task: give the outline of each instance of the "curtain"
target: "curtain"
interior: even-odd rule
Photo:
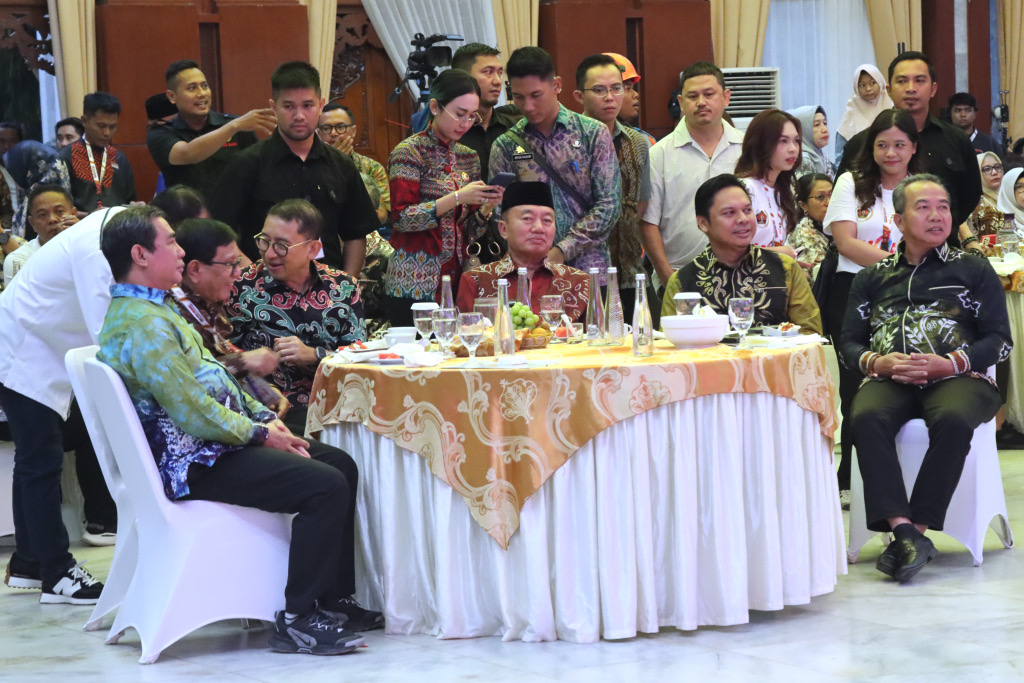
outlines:
[[[52,44],[58,88],[61,116],[81,116],[84,95],[95,92],[97,85],[96,35],[95,30],[95,0],[46,0],[50,19]]]
[[[714,61],[720,68],[739,67],[753,67],[761,65],[765,39],[765,34],[769,11],[769,0],[711,0],[711,17]]]
[[[1000,89],[1009,90],[1007,100],[1010,110],[1010,117],[1008,133],[1011,138],[1016,139],[1024,135],[1024,60],[1021,38],[1024,33],[1024,6],[1017,0],[998,0],[998,50],[1000,81]]]
[[[539,0],[491,0],[497,36],[497,47],[501,53],[503,62],[507,60],[510,54],[520,47],[537,45],[538,35]]]
[[[772,0],[767,25],[762,66],[780,68],[782,107],[787,110],[806,105],[819,105],[824,108],[832,135],[825,155],[832,160],[837,128],[842,118],[847,100],[853,92],[854,72],[859,65],[874,62],[870,28],[863,0],[831,0],[823,3],[819,0]],[[838,41],[833,38],[841,34],[845,39]]]
[[[324,97],[329,97],[336,37],[337,15],[337,0],[300,0],[307,8],[309,45],[309,61],[320,72],[321,88]]]
[[[363,5],[371,22],[398,74],[405,74],[407,67],[407,57],[414,49],[410,43],[415,33],[422,33],[426,36],[434,34],[461,34],[467,42],[477,42],[493,45],[498,44],[494,12],[490,0],[363,0]],[[457,41],[450,43],[440,43],[452,46],[453,51],[464,43]],[[418,97],[418,89],[410,83],[410,93]],[[513,0],[515,4],[526,0]]]
[[[876,64],[887,78],[889,64],[897,55],[897,45],[901,42],[905,43],[907,50],[921,51],[922,47],[921,0],[866,0],[867,15],[870,24]]]

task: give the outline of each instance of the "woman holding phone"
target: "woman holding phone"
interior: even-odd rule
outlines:
[[[482,183],[478,156],[473,150],[457,141],[475,124],[479,102],[479,85],[467,72],[453,69],[440,74],[431,85],[429,107],[430,117],[427,129],[404,140],[392,151],[389,160],[389,174],[392,203],[393,234],[389,240],[394,248],[384,280],[386,301],[392,326],[409,326],[413,324],[411,305],[415,302],[437,300],[443,275],[449,275],[455,289],[459,283],[468,244],[482,231],[502,196],[503,187]]]

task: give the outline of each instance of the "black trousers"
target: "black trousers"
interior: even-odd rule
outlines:
[[[345,451],[311,440],[309,459],[274,449],[250,446],[221,456],[212,467],[193,465],[188,474],[189,498],[228,503],[272,512],[298,513],[293,520],[287,585],[285,589],[286,611],[298,614],[311,614],[319,604],[329,609],[341,599],[355,593],[354,556],[354,522],[358,473],[355,463]]]
[[[840,490],[850,489],[851,450],[854,438],[852,431],[851,415],[854,398],[863,379],[863,375],[857,367],[846,367],[840,357],[839,368],[839,386],[840,408],[843,420],[840,432],[841,454],[837,475]],[[834,277],[825,309],[822,311],[823,323],[834,347],[838,351],[843,322],[848,302],[850,289],[855,273],[837,272]]]
[[[0,385],[0,400],[7,416],[15,449],[12,495],[16,550],[21,559],[39,563],[41,578],[47,583],[56,582],[75,562],[69,550],[69,538],[61,516],[61,496],[60,483],[64,452],[61,433],[63,421],[58,413],[41,403]]]
[[[82,492],[85,521],[90,524],[97,524],[103,527],[105,531],[115,531],[117,519],[115,504],[110,495],[101,471],[93,445],[89,436],[77,401],[73,401],[68,419],[63,425],[62,435],[64,451],[75,451],[75,462],[77,479]]]
[[[860,470],[864,481],[864,498],[868,528],[874,531],[890,531],[889,518],[903,516],[935,530],[942,530],[946,511],[959,480],[975,429],[994,417],[1000,406],[999,392],[985,380],[968,376],[947,379],[924,388],[884,380],[867,382],[858,392],[853,404],[852,423]],[[895,437],[905,422],[923,417],[928,429],[930,443],[908,501],[895,446]]]
[[[410,327],[414,325],[414,320],[411,308],[412,304],[421,301],[433,301],[432,298],[420,300],[409,298],[399,298],[385,295],[384,302],[388,319],[392,327]]]

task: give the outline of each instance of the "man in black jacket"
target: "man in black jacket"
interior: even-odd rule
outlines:
[[[868,529],[893,532],[895,539],[878,559],[877,569],[903,583],[911,578],[938,553],[923,531],[943,528],[946,511],[959,480],[975,429],[995,416],[1001,402],[994,382],[985,375],[987,369],[1009,355],[1012,345],[1004,292],[998,277],[985,259],[947,246],[946,240],[952,228],[949,195],[937,176],[924,173],[906,178],[893,191],[893,206],[904,238],[896,253],[859,272],[853,281],[839,346],[846,366],[858,368],[867,378],[855,397],[851,418],[862,478]],[[923,418],[929,431],[929,447],[908,500],[896,452],[895,437],[904,424],[913,418]]]
[[[888,90],[895,107],[911,114],[917,124],[920,136],[916,156],[921,160],[924,171],[939,176],[950,196],[953,225],[960,226],[978,205],[982,192],[982,184],[974,147],[966,135],[958,127],[930,115],[929,105],[937,90],[934,64],[928,56],[920,52],[908,51],[900,54],[890,63],[888,72],[889,82]],[[837,176],[851,169],[852,162],[863,145],[867,131],[862,131],[849,140],[845,148]],[[951,246],[959,247],[957,234],[954,230],[949,238]]]

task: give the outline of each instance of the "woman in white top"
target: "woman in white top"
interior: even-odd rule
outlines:
[[[886,81],[877,66],[870,64],[862,64],[855,69],[853,93],[848,101],[837,131],[836,150],[836,165],[838,166],[846,142],[856,134],[869,127],[879,113],[894,106],[886,90]]]
[[[792,115],[777,109],[767,109],[754,117],[746,130],[735,172],[745,186],[750,197],[756,222],[756,232],[752,243],[796,258],[795,251],[784,243],[797,222],[798,213],[792,187],[794,170],[800,167],[802,161],[800,121]]]
[[[840,337],[851,284],[856,273],[865,267],[875,264],[895,252],[902,235],[894,220],[892,189],[910,174],[919,172],[918,160],[914,158],[918,142],[918,131],[912,115],[902,110],[888,109],[877,116],[869,127],[865,143],[852,165],[853,171],[843,174],[837,179],[823,223],[825,233],[832,235],[839,253],[839,260],[822,316],[826,331],[836,343]],[[840,387],[841,411],[844,417],[841,436],[842,452],[838,476],[841,490],[849,489],[851,433],[849,417],[854,395],[862,379],[855,362],[840,365]]]

